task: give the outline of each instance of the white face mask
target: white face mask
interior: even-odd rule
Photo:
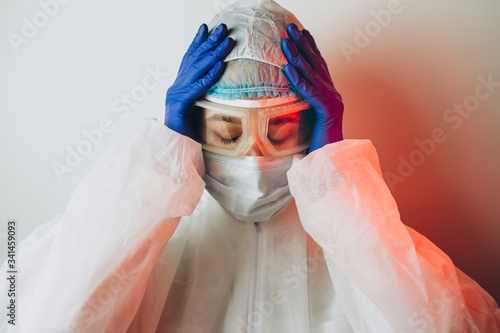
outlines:
[[[257,157],[247,156],[242,159],[234,158],[203,151],[206,169],[205,179],[207,191],[226,209],[230,215],[239,220],[246,222],[261,222],[266,221],[275,216],[286,208],[292,199],[289,189],[286,173],[292,166],[294,156],[288,156],[270,161],[266,161],[263,157]],[[301,158],[306,155],[294,155]]]

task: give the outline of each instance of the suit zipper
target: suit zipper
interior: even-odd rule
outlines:
[[[262,330],[258,326],[257,320],[259,311],[258,306],[258,299],[261,292],[261,288],[262,284],[261,279],[261,274],[260,270],[261,258],[262,253],[260,236],[261,230],[260,222],[253,222],[256,229],[256,241],[254,269],[253,290],[252,301],[249,314],[251,318],[250,324],[250,328],[249,333],[252,332],[256,333]]]

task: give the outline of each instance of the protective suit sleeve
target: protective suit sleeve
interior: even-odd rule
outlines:
[[[500,312],[494,299],[475,282],[454,266],[449,257],[425,237],[401,222],[397,206],[382,176],[376,151],[369,140],[343,140],[326,146],[312,153],[302,160],[296,160],[288,173],[290,189],[295,199],[301,221],[305,230],[323,249],[334,287],[354,332],[500,332]]]
[[[181,217],[192,213],[201,197],[205,185],[202,179],[204,167],[200,144],[169,129],[156,120],[146,119],[137,124],[78,184],[66,209],[60,218],[38,230],[39,237],[29,236],[26,242],[21,242],[18,254],[17,318],[15,326],[5,324],[5,314],[0,320],[0,331],[36,332],[125,332],[132,321],[146,289],[148,277],[161,255],[168,241],[175,230]],[[5,287],[4,283],[0,287],[3,300]]]

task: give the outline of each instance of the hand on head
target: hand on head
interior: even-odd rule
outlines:
[[[219,25],[209,37],[207,24],[202,24],[182,60],[181,65],[174,84],[168,89],[166,99],[166,106],[165,125],[171,129],[179,133],[193,138],[192,119],[192,104],[204,94],[221,76],[225,67],[223,60],[231,50],[234,45],[234,41],[230,37],[226,38],[228,31],[226,24]]]
[[[309,153],[326,145],[343,139],[342,128],[343,105],[341,97],[335,88],[326,63],[310,33],[305,29],[301,31],[292,23],[287,26],[287,31],[290,38],[285,38],[282,42],[282,50],[289,63],[284,69],[285,74],[298,93],[303,96],[314,109],[316,120]],[[222,75],[225,69],[224,58],[229,54],[235,43],[228,35],[228,30],[225,24],[219,25],[209,37],[208,27],[202,23],[197,34],[183,58],[177,77],[173,85],[167,90],[165,125],[181,134],[194,138],[193,127],[193,103],[209,90]]]
[[[339,141],[343,139],[342,130],[342,119],[344,106],[340,95],[335,88],[326,63],[321,54],[311,34],[305,29],[301,31],[292,23],[287,26],[287,31],[291,39],[285,38],[282,42],[282,49],[289,63],[284,69],[285,73],[292,84],[295,88],[314,108],[317,119],[309,152],[311,152],[322,147],[327,144]]]

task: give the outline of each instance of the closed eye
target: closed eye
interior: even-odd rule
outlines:
[[[280,140],[275,140],[269,137],[268,136],[269,141],[274,145],[278,145],[283,144],[286,140],[287,138]]]
[[[232,144],[236,142],[240,136],[239,136],[232,138],[225,138],[219,135],[218,136],[223,144],[228,145]]]

